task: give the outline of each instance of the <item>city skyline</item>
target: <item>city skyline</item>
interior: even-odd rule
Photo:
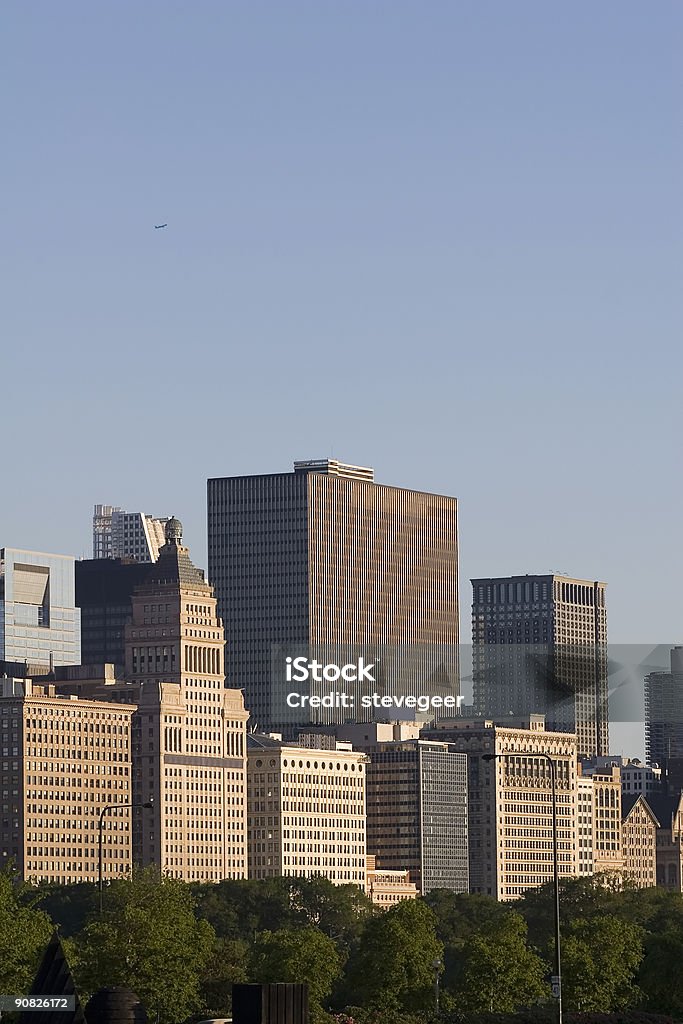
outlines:
[[[22,445],[7,446],[3,477],[13,496],[0,515],[4,544],[80,555],[89,552],[88,509],[99,500],[181,517],[203,566],[204,480],[211,476],[284,471],[292,458],[333,456],[376,467],[381,482],[460,498],[461,578],[561,570],[610,582],[610,638],[615,642],[669,642],[679,635],[677,512],[682,500],[678,459],[681,308],[677,284],[683,234],[678,189],[682,164],[679,125],[681,6],[667,0],[646,12],[636,2],[555,10],[535,0],[515,5],[437,5],[427,18],[421,5],[318,7],[296,0],[263,16],[251,4],[207,2],[200,11],[124,1],[108,11],[74,0],[65,9],[47,8],[37,20],[25,4],[8,3],[5,28],[12,43],[2,70],[13,102],[7,129],[7,194],[3,376],[7,422],[21,423]]]

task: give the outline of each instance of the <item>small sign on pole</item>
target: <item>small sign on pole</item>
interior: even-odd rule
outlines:
[[[551,978],[551,987],[552,995],[555,999],[559,999],[561,995],[561,981],[559,976],[553,975]]]

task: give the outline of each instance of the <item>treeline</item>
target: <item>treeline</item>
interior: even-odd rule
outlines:
[[[147,869],[105,887],[102,915],[99,911],[96,885],[63,886],[19,884],[9,871],[0,875],[0,993],[27,994],[45,945],[57,925],[82,1000],[106,984],[132,987],[158,1024],[176,1024],[229,1015],[232,983],[305,981],[309,984],[313,1024],[490,1024],[548,1024],[556,1018],[549,982],[554,956],[552,886],[532,891],[514,904],[502,904],[489,897],[439,891],[379,912],[355,886],[336,887],[322,878],[282,878],[260,881],[226,881],[213,885],[189,885]],[[683,1021],[683,896],[659,889],[617,891],[605,878],[564,881],[561,895],[563,990],[567,1024],[653,1024],[666,1018]],[[436,1014],[437,976],[440,1013]]]

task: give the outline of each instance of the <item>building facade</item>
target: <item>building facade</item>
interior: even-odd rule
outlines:
[[[639,888],[654,887],[657,883],[656,865],[657,833],[659,822],[645,797],[639,793],[622,797],[622,821],[621,826],[623,861],[623,877]]]
[[[115,810],[115,805],[132,803],[131,724],[134,706],[60,696],[53,685],[36,685],[31,679],[0,678],[0,794],[3,802],[0,823],[0,870],[11,858],[22,878],[64,884],[98,881],[99,816],[105,805],[114,807],[103,818],[102,843],[102,873],[104,879],[129,874],[132,863],[130,806]]]
[[[467,795],[467,764],[465,755],[457,752],[446,742],[401,738],[384,741],[379,738],[393,727],[383,723],[364,725],[340,727],[339,734],[348,738],[368,755],[367,778],[367,841],[369,854],[374,856],[378,870],[408,871],[420,894],[439,888],[466,893],[469,888]],[[412,730],[407,723],[392,729],[399,733]]]
[[[144,513],[130,513],[119,507],[98,504],[94,506],[93,523],[93,559],[97,560],[110,558],[125,559],[133,559],[138,562],[148,563],[156,561],[160,549],[165,541],[164,529],[167,518],[160,519]]]
[[[558,863],[560,878],[578,874],[576,806],[577,776],[576,735],[546,731],[543,715],[533,715],[523,721],[500,725],[490,720],[474,719],[442,724],[426,736],[446,738],[452,748],[467,754],[469,821],[470,892],[490,895],[499,900],[517,899],[528,890],[552,881],[554,859],[552,823],[553,806],[550,768],[546,755],[554,760],[556,775],[556,805],[558,829]]]
[[[149,571],[149,563],[140,563],[131,559],[125,560],[111,557],[94,560],[81,560],[75,562],[75,600],[81,616],[81,662],[87,665],[96,665],[108,663],[123,666],[125,662],[125,627],[132,617],[132,596],[135,588],[144,582]]]
[[[593,832],[594,798],[592,778],[583,776],[580,772],[580,765],[578,766],[576,803],[577,819],[576,833],[577,837],[577,874],[584,877],[593,875],[594,871],[593,856],[593,847],[594,843]]]
[[[246,712],[240,690],[224,688],[224,634],[213,592],[183,546],[181,524],[172,518],[165,524],[166,542],[143,584],[132,595],[132,619],[125,629],[125,676],[138,691],[133,727],[134,797],[139,803],[154,799],[153,827],[136,830],[134,837],[134,862],[154,865],[185,881],[217,881],[223,878],[246,877]]]
[[[0,661],[19,664],[53,666],[79,663],[81,658],[80,614],[75,604],[74,557],[7,548],[0,551]]]
[[[457,692],[458,594],[457,499],[374,483],[373,470],[323,460],[296,464],[292,473],[210,479],[208,485],[209,577],[215,588],[226,630],[228,680],[240,680],[257,726],[286,732],[310,721],[334,723],[359,718],[361,713],[338,708],[326,715],[287,716],[273,676],[273,651],[285,653],[304,648],[325,649],[350,645],[386,645],[396,653],[410,645],[435,646],[434,660],[454,662],[450,681]]]
[[[603,771],[596,771],[591,776],[593,784],[593,866],[595,874],[610,873],[616,878],[622,878],[624,863],[622,845],[622,833],[621,777],[619,767],[614,766]]]
[[[659,824],[656,836],[656,885],[674,891],[683,893],[683,796],[679,794],[653,796],[648,802]]]
[[[274,735],[251,734],[248,738],[248,820],[249,878],[320,875],[339,885],[351,884],[366,889],[366,757],[362,752],[352,751],[350,744],[336,743],[335,749],[291,746]]]
[[[609,753],[609,742],[607,632],[605,593],[606,584],[554,575],[520,576],[474,579],[472,612],[474,705],[476,712],[489,719],[499,720],[511,715],[545,714],[549,728],[577,733],[579,757]]]
[[[378,907],[382,909],[388,909],[405,899],[415,899],[418,895],[417,886],[411,881],[409,871],[391,871],[377,868],[375,856],[368,855],[367,859],[366,882],[366,893],[370,900]]]
[[[671,663],[670,672],[652,672],[645,679],[645,712],[646,758],[649,765],[666,766],[671,759],[683,757],[683,647],[674,647],[670,655]]]

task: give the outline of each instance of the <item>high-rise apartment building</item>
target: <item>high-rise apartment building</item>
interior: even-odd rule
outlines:
[[[122,559],[110,557],[93,560],[80,560],[75,562],[75,600],[81,616],[81,660],[84,665],[92,665],[109,663],[121,666],[125,663],[125,625],[130,621],[132,614],[132,596],[135,588],[144,582],[149,572],[149,563],[141,563],[131,559]]]
[[[652,672],[645,679],[646,758],[649,765],[667,766],[670,759],[683,757],[683,647],[672,648],[670,656],[671,664],[670,672]]]
[[[604,583],[581,580],[556,575],[520,576],[474,579],[472,615],[474,708],[482,716],[498,720],[510,715],[545,714],[549,728],[577,733],[579,757],[609,753],[607,630]]]
[[[417,729],[413,723],[370,723],[338,727],[338,733],[368,754],[367,777],[367,841],[369,854],[375,856],[377,868],[397,871],[408,870],[421,895],[437,888],[466,893],[469,887],[468,842],[467,759],[447,742],[409,738]]]
[[[229,684],[245,686],[246,699],[259,728],[345,720],[343,708],[318,719],[307,712],[295,723],[274,700],[272,650],[353,645],[389,645],[395,650],[413,645],[434,645],[456,660],[458,637],[457,499],[374,483],[373,471],[328,460],[296,463],[292,473],[210,479],[208,483],[209,578],[215,587],[227,640],[227,673]],[[359,717],[357,711],[345,713],[349,719]],[[457,664],[452,685],[457,688]]]
[[[79,663],[81,655],[80,638],[80,614],[75,605],[73,557],[3,547],[0,551],[0,661],[19,664],[40,665],[62,665]]]
[[[130,513],[119,507],[98,504],[94,506],[93,523],[93,559],[117,558],[124,559],[134,559],[139,562],[147,563],[156,561],[160,548],[165,543],[164,528],[167,518],[160,519],[144,513]]]
[[[366,756],[351,749],[351,744],[335,743],[335,749],[285,744],[277,735],[250,734],[248,738],[248,821],[249,877],[257,879],[290,875],[310,877],[320,875],[339,885],[354,884],[364,889],[366,884]]]
[[[102,832],[102,870],[104,879],[128,873],[131,867],[131,811],[129,805],[116,810],[114,805],[131,804],[131,720],[135,707],[60,695],[53,684],[38,685],[31,680],[6,677],[0,678],[0,795],[3,801],[0,822],[0,870],[11,858],[22,878],[69,884],[98,880],[99,813],[110,804]]]
[[[551,773],[546,754],[554,761],[556,776],[556,803],[558,827],[558,861],[560,878],[578,874],[576,842],[576,780],[577,774],[576,735],[546,731],[543,715],[533,715],[521,723],[514,720],[501,726],[490,720],[472,719],[442,723],[424,737],[446,739],[452,748],[467,754],[468,770],[470,892],[492,895],[501,901],[521,897],[527,890],[547,883],[553,879],[552,796]],[[483,755],[495,755],[494,760],[484,760]]]

